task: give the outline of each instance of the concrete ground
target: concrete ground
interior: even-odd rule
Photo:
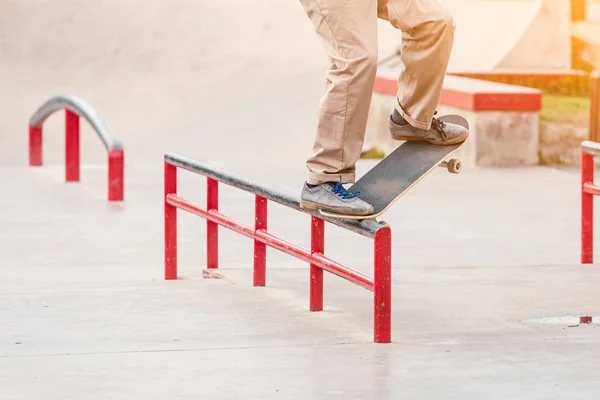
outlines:
[[[179,212],[180,281],[163,281],[163,207],[162,154],[170,151],[217,165],[298,195],[305,173],[303,161],[312,143],[317,106],[327,61],[299,4],[270,1],[181,2],[176,5],[151,1],[143,8],[131,0],[116,3],[70,0],[62,6],[22,0],[8,2],[0,19],[0,181],[4,182],[0,207],[0,399],[333,399],[506,399],[593,398],[598,391],[600,295],[600,268],[579,265],[579,171],[549,168],[465,169],[457,176],[438,169],[410,191],[384,217],[393,229],[392,344],[372,343],[372,294],[326,273],[324,312],[308,312],[308,269],[306,264],[275,250],[268,250],[266,288],[251,287],[252,241],[220,228],[220,279],[203,279],[205,224],[201,218]],[[106,153],[88,126],[82,123],[82,182],[63,183],[63,122],[60,113],[46,121],[43,168],[27,168],[27,119],[51,94],[74,93],[86,99],[114,128],[126,146],[125,203],[109,204],[106,200]],[[326,255],[363,272],[372,273],[372,241],[327,223]],[[309,247],[309,216],[269,203],[269,231],[303,247]],[[220,186],[220,211],[249,225],[252,221],[253,199],[251,194]],[[179,194],[204,205],[204,178],[181,172]],[[220,18],[244,30],[243,36],[220,27]],[[573,322],[581,315],[594,316],[591,325]],[[358,165],[360,175],[374,164],[363,160]]]
[[[112,205],[105,202],[105,170],[97,166],[83,167],[82,183],[64,184],[61,166],[1,168],[2,181],[12,182],[10,195],[1,197],[3,263],[0,272],[0,312],[3,328],[0,333],[0,384],[3,399],[148,398],[351,398],[521,398],[525,399],[588,398],[598,390],[597,376],[600,364],[593,355],[600,343],[598,332],[600,268],[578,265],[577,172],[540,168],[515,171],[475,169],[453,176],[441,169],[430,175],[384,217],[393,227],[393,344],[372,343],[372,294],[326,273],[324,312],[308,312],[308,269],[305,264],[273,249],[268,252],[267,287],[251,287],[252,242],[221,227],[221,272],[225,279],[202,279],[205,223],[199,218],[180,211],[180,281],[163,281],[161,169],[131,166],[127,172],[126,202]],[[372,273],[372,241],[326,224],[326,254],[364,272]],[[308,247],[309,217],[270,202],[270,230],[292,242]],[[247,193],[222,186],[220,210],[249,224],[253,198]],[[180,195],[203,204],[204,178],[181,173]],[[594,323],[582,325],[536,318],[591,315]],[[293,193],[301,176],[281,170],[280,185]],[[257,169],[245,173],[259,179],[267,174]],[[372,161],[360,163],[363,172]]]

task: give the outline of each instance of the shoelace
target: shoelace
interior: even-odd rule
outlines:
[[[342,198],[343,199],[350,199],[354,197],[357,197],[360,192],[360,191],[353,192],[349,192],[338,182],[337,181],[332,191],[338,196]]]
[[[443,140],[446,140],[447,136],[445,131],[444,129],[446,126],[444,122],[434,117],[432,119],[432,126],[440,135]],[[434,115],[438,114],[435,110]]]

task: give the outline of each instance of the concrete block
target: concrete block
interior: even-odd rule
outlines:
[[[541,107],[541,91],[517,86],[447,75],[445,81],[437,115],[456,114],[464,116],[469,122],[471,132],[466,144],[456,155],[462,162],[464,166],[523,166],[538,164],[539,122],[539,111]],[[387,77],[384,72],[377,79],[375,86],[370,109],[363,151],[378,150],[387,155],[402,143],[391,139],[387,124],[396,100],[396,77],[388,72]]]

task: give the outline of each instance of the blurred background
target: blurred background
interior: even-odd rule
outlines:
[[[156,164],[165,151],[183,152],[193,158],[237,164],[252,163],[260,150],[260,163],[284,163],[302,170],[313,140],[318,102],[322,92],[327,60],[299,1],[250,0],[148,2],[66,0],[59,2],[39,0],[4,0],[0,8],[0,163],[25,163],[27,143],[26,128],[28,118],[43,101],[56,94],[76,94],[92,104],[124,141],[129,162]],[[440,0],[454,14],[457,26],[449,72],[543,89],[544,103],[540,115],[540,164],[571,164],[579,162],[575,153],[581,140],[589,134],[589,74],[599,62],[600,0]],[[400,45],[402,34],[384,21],[379,21],[380,59],[387,59]],[[86,162],[101,162],[106,155],[94,135],[83,132],[82,149]],[[62,162],[62,140],[45,140],[45,162]],[[50,132],[61,132],[62,118],[52,117],[44,128]]]

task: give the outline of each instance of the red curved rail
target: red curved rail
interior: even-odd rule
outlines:
[[[80,178],[80,117],[85,118],[93,128],[103,143],[108,152],[108,201],[122,201],[124,197],[124,151],[122,143],[106,123],[102,120],[94,109],[82,99],[72,95],[59,95],[51,98],[39,107],[29,120],[29,166],[42,166],[42,128],[44,121],[54,113],[61,110],[65,109],[65,181],[70,182],[78,182]]]

